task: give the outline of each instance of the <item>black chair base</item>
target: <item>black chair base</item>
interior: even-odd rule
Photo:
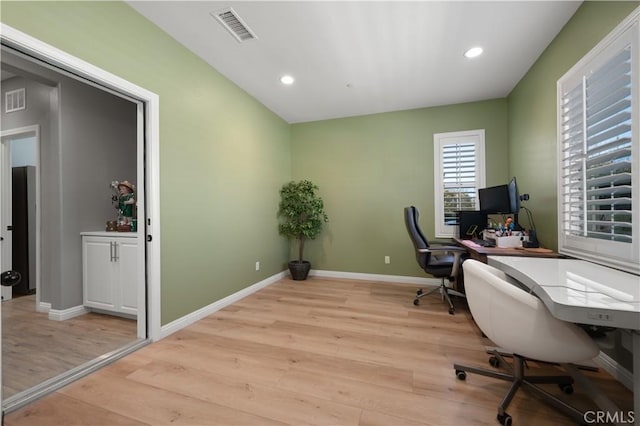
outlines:
[[[453,304],[450,296],[453,295],[461,297],[466,297],[463,293],[457,291],[449,287],[445,283],[445,278],[443,277],[440,285],[425,292],[421,289],[417,290],[413,303],[417,307],[420,303],[420,299],[431,294],[439,291],[441,294],[444,301],[445,299],[449,306],[449,314],[454,315],[455,313],[455,308]]]
[[[526,387],[555,408],[563,412],[579,424],[585,424],[585,414],[541,388],[535,384],[557,384],[565,394],[572,394],[574,380],[572,376],[568,375],[542,376],[525,376],[524,370],[526,359],[517,355],[512,355],[514,365],[508,364],[498,351],[494,351],[489,363],[493,366],[504,366],[510,369],[510,373],[503,373],[498,371],[458,364],[454,364],[455,376],[460,380],[465,380],[467,372],[511,382],[511,386],[498,406],[497,420],[503,425],[508,426],[512,424],[512,417],[505,411],[521,385]]]

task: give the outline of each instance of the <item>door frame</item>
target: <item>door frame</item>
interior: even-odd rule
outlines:
[[[3,187],[0,191],[1,203],[3,207],[1,224],[3,232],[5,231],[5,226],[9,224],[6,219],[12,216],[9,212],[11,211],[11,163],[12,162],[10,142],[15,139],[26,137],[34,137],[36,141],[35,197],[36,201],[35,224],[35,277],[31,277],[36,282],[36,303],[35,307],[36,311],[43,311],[40,306],[41,298],[40,285],[41,273],[40,269],[41,261],[41,251],[40,247],[41,241],[40,229],[41,225],[40,180],[40,126],[36,124],[28,126],[0,131],[0,139],[2,154],[0,156],[2,163],[1,168],[3,175],[0,180]],[[12,253],[11,248],[7,241],[0,250],[2,254],[2,270],[9,269],[7,265],[8,259],[12,259]],[[6,289],[11,292],[11,287]],[[5,292],[4,286],[1,292]]]
[[[92,83],[102,89],[106,89],[117,95],[127,98],[132,98],[138,101],[138,134],[142,140],[137,147],[138,159],[138,182],[145,182],[145,201],[146,211],[143,217],[145,232],[139,232],[138,239],[139,258],[146,259],[146,264],[139,267],[139,277],[143,283],[146,276],[147,338],[153,341],[159,340],[161,336],[160,293],[161,285],[160,251],[161,247],[160,223],[159,176],[159,96],[150,91],[69,54],[5,24],[0,23],[0,40],[3,44],[86,79],[88,84]],[[140,305],[146,305],[142,299]],[[145,119],[141,122],[141,117]]]

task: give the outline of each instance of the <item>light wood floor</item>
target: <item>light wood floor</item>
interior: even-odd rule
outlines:
[[[48,314],[35,312],[35,294],[11,299],[2,303],[2,397],[7,398],[107,353],[120,348],[136,340],[136,321],[109,315],[90,313],[63,321],[48,320]]]
[[[463,304],[458,303],[458,313],[452,317],[437,296],[424,298],[420,307],[413,307],[414,286],[314,278],[302,282],[283,280],[244,299],[158,342],[148,346],[32,404],[6,416],[5,425],[255,425],[495,425],[496,407],[507,388],[508,383],[469,374],[466,381],[457,380],[451,366],[454,361],[489,366],[483,345],[490,344],[476,328]],[[571,425],[570,421],[523,390],[515,398],[509,411],[517,425]],[[632,408],[632,394],[605,373],[587,373],[625,410]],[[582,408],[589,407],[587,398],[576,388],[576,392],[567,398]],[[557,387],[551,386],[548,391],[559,395]],[[532,363],[531,372],[553,367],[538,368]]]

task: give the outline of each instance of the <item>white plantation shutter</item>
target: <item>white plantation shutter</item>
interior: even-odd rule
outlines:
[[[558,81],[558,125],[559,173],[558,186],[559,248],[561,252],[637,272],[640,268],[638,237],[639,200],[638,139],[638,65],[637,61],[638,37],[637,24],[627,24],[627,28],[616,36],[615,31]]]
[[[454,143],[449,145],[444,146],[442,152],[442,172],[444,223],[457,223],[457,212],[461,210],[476,210],[477,189],[476,162],[476,147],[474,143]]]
[[[484,129],[465,132],[440,133],[434,135],[434,141],[435,199],[436,237],[451,237],[456,235],[458,222],[457,212],[463,210],[476,210],[478,205],[477,196],[477,189],[484,186]]]

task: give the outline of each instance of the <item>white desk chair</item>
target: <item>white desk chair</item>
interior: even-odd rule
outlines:
[[[559,320],[552,316],[541,300],[519,287],[515,281],[496,268],[474,260],[468,260],[463,263],[467,300],[475,322],[488,338],[504,351],[513,354],[513,370],[511,375],[492,370],[454,364],[457,377],[463,381],[466,377],[466,372],[483,375],[513,382],[498,408],[498,421],[504,425],[512,425],[512,417],[505,411],[519,387],[524,385],[557,408],[563,411],[579,423],[584,423],[584,414],[534,384],[539,383],[558,383],[567,394],[572,392],[572,377],[566,376],[524,376],[525,359],[529,359],[554,363],[573,363],[589,360],[598,355],[599,349],[585,331],[574,324]],[[571,375],[579,374],[575,368],[567,367]],[[496,352],[501,361],[505,360]]]

